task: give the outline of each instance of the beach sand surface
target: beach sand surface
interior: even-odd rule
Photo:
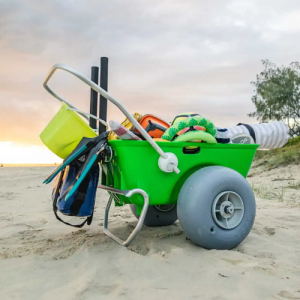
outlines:
[[[51,199],[52,185],[42,185],[44,178],[52,171],[54,167],[32,167],[0,168],[0,299],[46,300],[91,299],[189,299],[232,300],[300,299],[300,188],[295,188],[300,181],[299,165],[265,171],[259,168],[252,169],[248,179],[256,192],[257,212],[254,226],[248,237],[235,249],[228,251],[206,250],[196,246],[186,238],[178,221],[172,226],[157,228],[144,227],[138,236],[128,248],[120,246],[102,232],[105,205],[108,199],[106,192],[98,190],[93,225],[78,229],[67,226],[57,221],[53,213]],[[124,239],[128,236],[136,224],[136,220],[128,207],[112,208],[110,220],[110,230],[118,236]]]

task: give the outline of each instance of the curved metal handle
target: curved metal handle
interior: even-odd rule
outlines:
[[[50,70],[45,79],[43,83],[44,88],[53,96],[59,100],[65,103],[72,108],[77,109],[77,108],[60,96],[50,89],[47,84],[50,79],[56,70],[59,69],[66,71],[72,74],[81,80],[88,85],[95,91],[107,99],[118,107],[123,113],[131,122],[135,127],[142,135],[151,145],[158,153],[162,158],[167,160],[167,165],[172,165],[167,154],[163,152],[163,151],[154,141],[148,134],[144,129],[136,120],[126,109],[120,102],[109,94],[103,89],[90,80],[85,77],[81,74],[75,70],[63,64],[55,64]],[[177,174],[180,172],[176,165],[174,165],[173,170]],[[167,169],[164,169],[160,168],[165,172],[171,172]]]
[[[101,185],[97,187],[107,190],[110,193],[112,193],[108,201],[107,205],[105,209],[105,216],[104,220],[103,229],[104,233],[110,237],[115,241],[120,244],[120,245],[125,246],[129,245],[136,236],[143,226],[144,220],[146,216],[149,205],[149,197],[147,193],[143,190],[141,189],[127,190],[123,190],[125,191],[115,189],[110,187],[102,186]],[[113,194],[119,194],[123,195],[127,197],[131,197],[133,194],[137,194],[137,193],[143,196],[144,200],[142,211],[137,224],[135,228],[126,240],[124,241],[120,239],[113,234],[108,230],[108,222],[109,212],[113,199]]]
[[[147,133],[144,129],[134,118],[118,100],[113,97],[109,94],[103,89],[90,80],[85,77],[81,74],[75,70],[63,64],[55,64],[50,70],[45,79],[43,83],[44,88],[53,96],[59,100],[65,103],[72,108],[77,109],[77,108],[60,96],[50,89],[47,84],[54,73],[58,69],[66,71],[72,74],[81,80],[88,85],[94,90],[117,106],[132,123],[138,130],[142,135],[151,145],[159,154],[163,158],[167,159],[167,156],[157,144],[153,140]]]
[[[50,79],[56,70],[57,68],[55,67],[60,65],[58,64],[56,65],[54,65],[49,72],[44,80],[43,85],[43,86],[49,93],[60,101],[67,104],[69,107],[74,109],[77,110],[77,108],[69,102],[59,95],[57,94],[52,90],[50,88],[47,84]],[[77,112],[81,115],[87,120],[89,121],[89,119],[87,115],[80,112]]]

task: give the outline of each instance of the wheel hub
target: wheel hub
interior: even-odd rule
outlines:
[[[232,229],[239,225],[242,220],[244,213],[244,204],[242,198],[236,193],[232,191],[227,191],[219,194],[215,199],[212,206],[212,214],[213,218],[217,225],[227,230]]]
[[[224,209],[225,213],[230,215],[230,217],[233,213],[234,209],[232,207],[228,206],[227,205]]]
[[[233,215],[234,211],[234,209],[233,204],[229,201],[224,201],[220,206],[220,213],[223,218],[229,218]]]

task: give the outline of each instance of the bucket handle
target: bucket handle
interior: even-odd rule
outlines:
[[[47,85],[47,83],[54,72],[53,72],[50,77],[45,79],[43,85],[46,90],[52,95],[60,101],[64,103],[68,106],[67,110],[71,110],[76,112],[86,119],[88,121],[91,119],[89,118],[93,118],[97,120],[103,124],[106,128],[108,128],[108,124],[103,120],[91,114],[89,114],[81,110],[80,110],[73,105],[62,97],[52,91]],[[49,71],[48,76],[50,73]]]
[[[97,120],[103,124],[106,128],[108,128],[108,124],[103,120],[91,114],[89,114],[76,108],[74,108],[68,107],[67,110],[69,110],[77,112],[81,115],[86,116],[88,118],[92,118]]]
[[[103,89],[93,82],[75,70],[63,64],[56,64],[51,68],[44,81],[43,84],[44,87],[49,93],[60,101],[66,103],[70,107],[74,109],[78,109],[70,103],[50,89],[48,85],[47,85],[50,79],[56,70],[59,69],[66,71],[72,74],[81,80],[89,86],[95,91],[107,99],[119,108],[123,113],[131,122],[135,127],[150,144],[157,151],[160,156],[159,161],[159,166],[162,171],[169,173],[173,171],[178,174],[180,172],[177,166],[178,164],[178,160],[176,156],[172,153],[165,153],[151,137],[147,133],[144,129],[126,109],[120,102],[109,94]]]

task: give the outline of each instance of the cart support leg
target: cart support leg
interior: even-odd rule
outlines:
[[[98,187],[106,190],[112,194],[121,194],[127,197],[131,197],[133,194],[137,194],[137,193],[142,195],[144,199],[144,203],[140,217],[137,224],[135,228],[126,240],[124,241],[120,239],[113,234],[108,230],[108,225],[109,211],[114,197],[111,195],[108,201],[105,211],[104,224],[103,229],[104,233],[118,243],[123,246],[128,246],[137,235],[138,233],[141,229],[143,225],[145,217],[146,216],[149,205],[149,199],[148,194],[144,191],[140,189],[128,190],[125,191],[119,190],[113,188],[102,186]]]

